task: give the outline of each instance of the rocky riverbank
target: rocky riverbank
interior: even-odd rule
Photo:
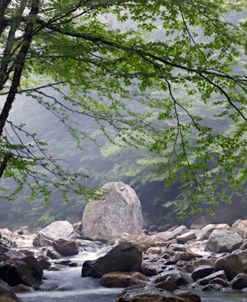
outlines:
[[[68,274],[68,268],[76,272],[78,284],[77,289],[87,283],[89,277],[96,278],[94,283],[106,288],[126,288],[114,299],[119,302],[136,301],[200,301],[204,293],[229,293],[237,293],[247,295],[247,221],[239,220],[232,225],[222,224],[208,225],[201,229],[189,229],[184,226],[174,227],[163,232],[145,233],[138,235],[121,234],[112,245],[98,241],[87,240],[82,236],[80,223],[73,225],[65,221],[57,221],[35,234],[24,227],[13,232],[6,229],[1,229],[0,260],[0,301],[19,301],[18,294],[25,292],[32,294],[33,291],[70,291],[73,287],[62,284],[47,282],[47,271],[59,275]],[[78,255],[84,255],[79,262]],[[66,284],[66,275],[62,282]]]

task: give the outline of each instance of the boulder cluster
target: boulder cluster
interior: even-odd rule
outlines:
[[[73,267],[79,265],[69,258],[82,252],[96,251],[101,249],[101,256],[95,260],[85,261],[82,266],[81,277],[87,277],[98,278],[100,284],[105,287],[126,288],[118,295],[117,302],[174,302],[178,301],[197,302],[202,301],[196,292],[211,291],[227,291],[238,290],[247,292],[247,220],[238,220],[231,226],[227,224],[210,224],[200,228],[188,228],[184,225],[176,226],[157,232],[151,227],[147,230],[142,230],[143,224],[140,202],[133,189],[122,183],[111,183],[103,188],[108,192],[104,200],[93,202],[87,206],[84,212],[82,222],[78,222],[73,225],[67,221],[55,221],[35,234],[29,231],[27,227],[23,227],[13,232],[7,229],[0,229],[0,302],[7,302],[19,301],[16,293],[31,291],[42,288],[43,270],[59,270],[67,266]]]
[[[211,224],[199,229],[189,229],[185,226],[174,227],[163,232],[152,234],[133,235],[123,234],[118,240],[119,245],[115,247],[105,256],[93,261],[86,261],[82,268],[82,277],[88,276],[100,278],[100,283],[106,287],[123,287],[127,288],[118,296],[118,301],[124,302],[164,301],[201,301],[200,297],[193,291],[225,291],[238,290],[247,291],[247,220],[238,220],[231,227],[226,224]]]
[[[98,278],[101,285],[105,287],[125,288],[116,300],[121,302],[168,301],[182,301],[193,302],[201,301],[200,297],[194,291],[205,291],[236,290],[247,291],[247,220],[238,220],[231,226],[224,224],[211,224],[199,229],[189,229],[185,226],[174,227],[162,232],[146,233],[139,235],[124,233],[116,239],[114,245],[108,246],[105,253],[99,259],[83,262],[81,276]],[[65,221],[56,221],[35,234],[31,233],[24,227],[14,232],[4,229],[0,230],[1,235],[0,254],[0,301],[19,301],[15,293],[39,289],[42,283],[43,269],[58,270],[65,266],[77,266],[69,257],[82,252],[95,250],[107,245],[105,243],[84,239],[78,230],[78,224],[73,225]]]

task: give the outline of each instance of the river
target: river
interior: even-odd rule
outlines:
[[[123,289],[113,288],[105,288],[100,285],[98,279],[90,278],[83,278],[80,276],[81,272],[81,266],[84,261],[90,259],[95,259],[102,254],[98,252],[84,252],[71,259],[73,262],[77,262],[78,266],[72,268],[68,267],[55,271],[45,271],[44,276],[44,281],[40,288],[40,290],[29,293],[17,295],[22,299],[23,302],[100,302],[115,302],[117,296],[121,291]],[[202,302],[247,302],[247,293],[232,292],[218,293],[210,293],[201,292],[197,293],[202,297]]]

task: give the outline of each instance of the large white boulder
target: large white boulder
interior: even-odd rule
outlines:
[[[95,240],[100,239],[108,240],[109,239],[119,237],[122,233],[137,234],[142,234],[143,221],[141,204],[134,190],[128,185],[121,182],[112,182],[103,186],[102,189],[107,191],[105,198],[102,200],[89,202],[86,206],[84,210],[82,219],[84,236],[88,237]]]
[[[54,241],[60,239],[60,238],[68,240],[71,239],[76,239],[76,234],[72,225],[67,221],[55,221],[38,232],[38,233],[33,242],[34,246],[43,246],[52,245]]]

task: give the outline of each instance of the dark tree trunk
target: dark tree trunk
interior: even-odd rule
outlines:
[[[28,52],[33,38],[34,26],[39,9],[39,0],[32,0],[32,4],[30,13],[28,17],[26,26],[23,39],[22,46],[16,58],[15,62],[15,66],[12,80],[8,95],[0,115],[0,137],[2,136],[4,127],[8,118],[11,109],[16,96],[17,91],[20,84],[20,81],[25,62],[26,56]],[[4,166],[4,160],[0,167]]]
[[[16,31],[17,31],[20,24],[23,12],[26,8],[27,0],[21,0],[19,6],[14,14],[13,18],[10,22],[10,28],[8,33],[8,37],[6,43],[6,44],[1,62],[0,71],[0,90],[2,90],[6,81],[8,80],[8,72],[7,72],[9,64],[11,61],[11,54],[15,40]]]
[[[6,26],[6,20],[4,19],[6,8],[7,10],[7,7],[11,1],[12,0],[0,0],[0,37]]]
[[[7,153],[4,157],[4,158],[0,167],[0,178],[1,178],[4,172],[11,157],[12,156],[11,153]]]
[[[17,90],[19,86],[21,77],[25,62],[25,59],[32,41],[34,25],[34,18],[35,20],[39,10],[39,0],[33,0],[32,3],[32,7],[29,15],[27,24],[25,30],[22,46],[16,58],[14,72],[12,81],[7,98],[1,113],[0,116],[0,137],[2,136],[3,130],[11,109],[16,96]]]

